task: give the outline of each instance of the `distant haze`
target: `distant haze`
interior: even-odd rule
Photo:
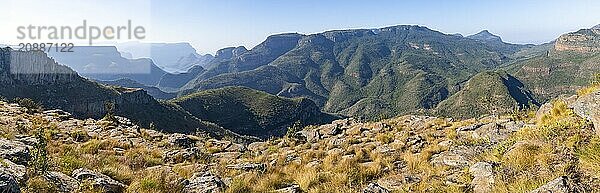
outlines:
[[[344,0],[327,1],[317,0],[288,1],[268,0],[241,0],[219,1],[215,0],[149,1],[141,0],[123,1],[117,0],[97,1],[75,1],[61,0],[55,1],[33,0],[0,0],[0,43],[18,44],[23,41],[17,39],[16,26],[30,25],[79,25],[83,19],[95,25],[121,25],[129,19],[147,29],[148,38],[144,42],[189,42],[200,53],[214,53],[220,48],[243,45],[250,49],[265,39],[268,35],[285,32],[295,32],[307,34],[336,29],[361,28],[376,28],[400,24],[417,24],[446,33],[474,34],[484,29],[502,37],[504,41],[515,43],[533,43],[537,44],[551,41],[563,33],[591,27],[600,23],[600,0],[574,0],[570,1],[548,0],[521,1],[517,0],[493,1],[460,0],[454,1],[431,0],[427,1],[406,1],[386,0],[378,1]],[[49,40],[28,40],[28,42],[44,42]],[[54,40],[61,43],[70,40]]]

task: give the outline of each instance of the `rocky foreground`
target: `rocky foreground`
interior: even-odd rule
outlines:
[[[60,110],[36,112],[18,105],[0,101],[0,159],[0,192],[309,192],[548,192],[598,192],[600,185],[600,139],[594,130],[594,122],[598,127],[600,90],[554,101],[544,105],[537,111],[521,111],[505,116],[491,116],[463,121],[423,116],[407,116],[367,123],[351,119],[338,120],[326,125],[308,127],[295,132],[293,127],[286,137],[247,144],[240,144],[197,135],[169,134],[139,127],[124,118],[79,120]]]

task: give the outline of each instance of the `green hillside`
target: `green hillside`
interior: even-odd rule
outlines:
[[[296,98],[292,99],[279,97],[263,92],[244,87],[225,87],[223,88],[203,91],[195,93],[169,101],[170,102],[176,104],[199,119],[210,121],[240,134],[268,138],[272,136],[283,136],[289,127],[296,123],[303,125],[307,125],[320,124],[332,121],[336,117],[321,112],[317,106],[312,101],[305,98]]]
[[[349,30],[331,31],[317,34],[292,36],[298,37],[297,44],[289,39],[290,34],[284,34],[288,41],[278,41],[280,46],[278,52],[260,46],[232,59],[221,63],[227,66],[248,66],[239,58],[249,58],[244,55],[269,55],[274,61],[263,60],[253,63],[250,67],[224,71],[220,74],[201,75],[186,85],[179,96],[201,90],[219,88],[225,86],[244,86],[267,92],[271,94],[289,97],[305,97],[311,99],[326,112],[339,113],[350,116],[373,118],[388,114],[393,115],[411,112],[420,109],[432,109],[440,102],[457,91],[461,84],[477,73],[496,68],[509,60],[508,55],[528,46],[495,42],[491,43],[474,39],[440,33],[421,26],[395,26],[372,30]],[[212,72],[224,69],[222,65],[214,66]],[[264,41],[272,43],[275,35]],[[282,53],[274,58],[272,53]]]
[[[537,105],[537,103],[528,91],[524,89],[524,85],[519,81],[510,75],[505,73],[491,72],[484,72],[473,76],[460,91],[439,104],[437,114],[447,117],[466,118],[477,117],[483,115],[496,115],[508,113],[516,108],[527,107],[531,105]]]

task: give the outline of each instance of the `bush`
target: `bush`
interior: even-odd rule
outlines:
[[[591,85],[600,85],[600,73],[598,73],[594,75],[591,81]]]
[[[105,106],[106,114],[103,120],[113,123],[114,123],[118,120],[115,117],[114,110],[115,112],[115,103],[111,102],[105,102]]]
[[[26,192],[46,193],[52,193],[57,192],[57,188],[50,182],[43,177],[41,176],[35,176],[27,181],[26,186]]]
[[[43,106],[39,103],[29,98],[15,98],[14,101],[15,103],[19,104],[19,106],[27,108],[29,113],[38,113],[42,111],[43,110]]]
[[[49,166],[48,161],[48,154],[47,147],[48,141],[45,134],[46,127],[40,123],[36,120],[35,126],[36,130],[35,137],[38,141],[37,143],[33,145],[33,148],[31,152],[32,158],[30,165],[32,170],[33,175],[41,175],[45,174],[48,170]]]

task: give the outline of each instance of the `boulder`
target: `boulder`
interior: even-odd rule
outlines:
[[[67,193],[70,192],[76,192],[79,188],[79,182],[73,178],[65,174],[58,172],[48,172],[43,176],[48,182],[52,183],[56,187],[56,191],[61,192]]]
[[[471,187],[473,187],[473,192],[476,193],[482,193],[491,192],[494,182],[493,169],[492,171],[493,167],[490,163],[483,162],[479,162],[469,167],[469,172],[473,177],[471,184]]]
[[[262,163],[239,163],[241,164],[237,164],[227,165],[226,168],[231,169],[247,171],[257,170],[258,171],[263,171],[266,169],[266,165]]]
[[[540,107],[536,113],[536,120],[540,121],[545,115],[550,114],[553,108],[553,104],[551,102],[547,102],[549,103],[546,103],[541,106]]]
[[[168,138],[168,142],[173,145],[176,146],[183,148],[189,148],[195,146],[196,140],[191,138],[188,136],[184,134],[170,134]]]
[[[195,173],[191,178],[184,181],[183,183],[184,187],[183,192],[188,193],[217,193],[224,192],[225,185],[223,181],[219,177],[208,172],[202,173]]]
[[[489,139],[490,142],[494,142],[494,143],[498,142],[507,138],[510,132],[507,130],[501,127],[499,124],[495,123],[489,123],[478,128],[473,131],[472,132],[472,137],[476,139]]]
[[[213,158],[217,159],[232,160],[239,158],[242,154],[243,153],[237,152],[219,152],[221,153],[216,153],[212,154]]]
[[[463,147],[457,147],[457,148],[437,154],[433,155],[430,161],[432,165],[436,166],[440,166],[444,165],[457,168],[463,168],[467,167],[471,164],[470,163],[468,158],[475,153],[473,150]]]
[[[395,191],[396,190],[403,190],[403,188],[409,186],[409,184],[412,184],[417,183],[421,181],[421,178],[417,176],[405,174],[400,174],[396,175],[393,175],[381,178],[382,179],[377,180],[377,185],[381,186],[387,190]]]
[[[595,131],[597,135],[600,135],[600,90],[580,97],[570,106],[577,115],[592,122],[594,125]]]
[[[390,191],[376,183],[370,183],[360,192],[365,193],[390,193]]]
[[[252,142],[254,143],[250,143],[247,147],[248,150],[254,152],[259,152],[267,149],[268,147],[268,143],[264,142]]]
[[[18,182],[23,183],[27,180],[26,175],[27,170],[25,166],[19,165],[12,162],[12,161],[0,158],[0,171],[4,171],[4,172],[12,174]]]
[[[72,177],[80,181],[90,181],[93,188],[103,190],[103,192],[121,192],[125,187],[125,185],[103,174],[98,173],[84,168],[81,168],[74,171],[73,172]]]
[[[320,126],[317,130],[322,135],[329,136],[333,136],[341,133],[342,131],[340,127],[341,127],[341,125],[335,124],[328,124]]]
[[[15,140],[29,146],[33,146],[38,143],[38,139],[32,136],[24,135],[16,135],[15,138],[16,138]]]
[[[20,188],[16,179],[14,175],[4,170],[0,170],[0,192],[7,193],[21,193]]]
[[[296,133],[297,136],[304,139],[308,142],[313,143],[317,142],[319,140],[320,136],[319,132],[318,132],[315,130],[304,130]]]
[[[564,176],[560,176],[562,177],[557,178],[542,186],[530,192],[531,193],[566,193],[570,192],[570,189],[568,185],[568,178]]]
[[[275,190],[275,192],[282,193],[300,193],[302,192],[300,186],[296,184],[292,184],[294,185],[291,185],[287,187]]]
[[[242,152],[246,151],[246,147],[244,145],[235,143],[231,143],[229,146],[224,149],[224,151],[231,152]]]
[[[163,154],[163,160],[167,163],[180,163],[186,161],[192,161],[192,160],[200,158],[202,155],[202,153],[200,149],[196,147],[191,147],[193,148],[188,148],[184,149],[167,151]]]
[[[412,135],[406,139],[406,145],[410,147],[410,151],[413,153],[417,153],[421,151],[427,142],[424,138],[419,135]]]
[[[0,139],[0,158],[3,158],[11,161],[17,164],[22,165],[27,165],[30,160],[31,160],[31,156],[29,151],[31,147],[17,141],[12,141],[5,139]]]
[[[525,126],[525,123],[521,121],[516,121],[518,122],[512,121],[509,122],[501,124],[501,126],[505,128],[507,132],[514,132],[518,131]]]
[[[472,131],[482,126],[484,124],[478,123],[474,124],[460,127],[456,130],[458,131]]]

